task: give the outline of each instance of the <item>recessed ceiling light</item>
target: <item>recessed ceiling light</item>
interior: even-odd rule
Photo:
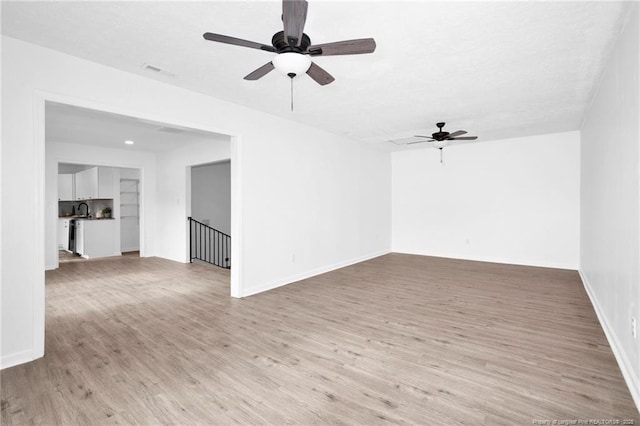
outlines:
[[[126,139],[125,144],[129,145],[133,145],[134,143],[135,142],[131,140],[127,140]]]

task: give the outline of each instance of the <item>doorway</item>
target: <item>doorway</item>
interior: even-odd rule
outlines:
[[[48,95],[42,98],[42,153],[46,164],[43,189],[46,197],[44,229],[45,269],[50,270],[58,267],[58,244],[56,230],[58,216],[57,185],[58,163],[137,170],[137,175],[123,175],[123,179],[131,179],[133,187],[122,189],[121,198],[132,197],[120,203],[114,201],[113,214],[123,225],[118,239],[123,243],[117,248],[122,252],[139,249],[140,257],[156,256],[179,262],[189,262],[187,217],[191,214],[190,166],[226,161],[230,171],[233,214],[232,226],[226,228],[229,235],[240,235],[240,183],[238,167],[232,166],[239,155],[238,138],[184,123],[172,124],[153,117],[140,118],[108,111],[83,102],[56,99]],[[240,271],[236,268],[230,277],[230,296],[240,298]],[[125,221],[131,221],[130,230],[126,231]],[[241,259],[236,255],[234,264],[238,265]],[[234,252],[239,250],[239,244],[234,244]],[[137,191],[135,178],[139,177]],[[122,219],[118,210],[122,208]],[[135,197],[138,191],[137,207]]]
[[[189,255],[190,261],[198,260],[220,267],[230,269],[232,264],[231,251],[231,164],[229,160],[191,166],[190,171],[191,210],[189,226],[190,237],[189,246]]]
[[[140,169],[120,168],[119,172],[119,203],[120,209],[119,213],[120,227],[120,247],[121,253],[132,253],[139,252],[140,248],[140,193],[141,189],[140,182]]]
[[[141,170],[136,168],[112,167],[89,164],[58,163],[58,192],[56,237],[58,252],[58,263],[76,262],[98,257],[118,256],[123,254],[138,255],[140,250]],[[93,238],[97,233],[101,233],[101,238]],[[87,191],[95,191],[89,197]]]

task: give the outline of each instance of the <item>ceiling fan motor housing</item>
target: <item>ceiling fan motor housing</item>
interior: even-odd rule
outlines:
[[[308,35],[303,33],[301,42],[299,46],[291,45],[287,41],[283,30],[274,34],[272,38],[272,43],[273,47],[277,50],[277,53],[283,53],[288,52],[301,53],[306,52],[308,47],[311,45],[311,41]]]
[[[451,133],[442,130],[446,123],[444,122],[439,122],[435,124],[438,127],[439,131],[432,134],[433,139],[436,139],[437,141],[441,141],[445,139]]]
[[[432,134],[433,139],[435,139],[439,141],[446,139],[447,137],[450,133],[448,132],[442,131],[437,132]]]

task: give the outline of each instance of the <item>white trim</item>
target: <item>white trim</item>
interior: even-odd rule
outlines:
[[[192,185],[191,178],[192,172],[191,172],[193,165],[189,164],[184,167],[184,181],[185,185],[184,190],[185,198],[183,217],[185,218],[184,225],[184,236],[185,248],[181,262],[186,263],[190,263],[191,261],[190,257],[191,247],[191,236],[190,221],[188,220],[192,215],[191,208],[192,210]]]
[[[236,298],[242,297],[243,291],[243,250],[243,232],[242,224],[243,206],[241,150],[241,136],[231,136],[231,173],[231,234],[232,240],[231,249],[230,296]]]
[[[546,262],[533,260],[513,259],[501,257],[466,255],[463,256],[458,254],[446,253],[439,253],[431,252],[429,253],[406,250],[401,250],[391,249],[394,253],[415,255],[454,259],[475,261],[484,262],[504,264],[538,267],[560,269],[577,270],[577,263],[551,262]]]
[[[8,355],[0,358],[0,370],[8,368],[29,362],[41,357],[42,355],[38,356],[34,356],[33,351],[29,350],[23,351]]]
[[[382,256],[391,253],[390,249],[368,254],[349,260],[318,268],[285,278],[274,281],[249,289],[242,294],[242,297],[250,296],[267,291],[290,284],[319,275],[339,269],[358,263]]]
[[[628,387],[637,409],[640,411],[640,382],[633,374],[633,369],[631,363],[623,349],[618,339],[614,329],[610,326],[606,319],[604,312],[598,302],[586,277],[581,269],[578,269],[583,285],[592,304],[613,353]]]
[[[36,90],[33,99],[33,135],[34,139],[33,158],[34,162],[33,199],[34,204],[32,229],[34,230],[33,251],[33,261],[34,269],[30,271],[33,275],[32,283],[34,283],[32,304],[33,314],[33,346],[30,352],[31,360],[44,356],[45,346],[45,248],[46,198],[46,162],[45,139],[45,97]]]

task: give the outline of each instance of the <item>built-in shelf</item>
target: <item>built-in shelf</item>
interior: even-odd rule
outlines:
[[[134,218],[139,219],[139,179],[120,178],[120,184],[120,193],[121,201],[126,201],[121,203],[120,204],[120,219],[129,219]]]

